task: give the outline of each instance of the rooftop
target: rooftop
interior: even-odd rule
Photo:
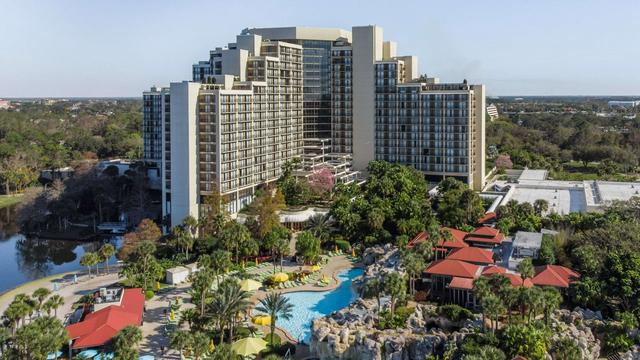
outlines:
[[[536,275],[532,279],[532,284],[540,286],[551,286],[555,287],[568,288],[573,281],[580,278],[580,274],[568,268],[558,265],[544,265],[536,268]]]
[[[515,235],[513,242],[513,247],[519,247],[532,248],[537,249],[541,247],[542,237],[543,239],[543,234],[538,232],[532,232],[518,231]]]
[[[492,251],[475,247],[465,247],[467,248],[462,248],[452,251],[447,257],[447,259],[454,260],[459,260],[468,262],[472,263],[483,264],[492,264],[494,263]]]
[[[71,347],[74,349],[78,349],[102,346],[117,334],[121,330],[127,326],[132,325],[137,326],[141,325],[144,308],[144,296],[140,288],[124,289],[120,305],[111,305],[102,309],[86,315],[83,321],[67,326],[66,329],[73,343]]]

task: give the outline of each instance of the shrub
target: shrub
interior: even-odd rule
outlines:
[[[381,330],[390,329],[395,329],[405,327],[408,318],[416,310],[412,307],[397,307],[395,313],[392,318],[390,311],[385,311],[381,312],[378,321],[377,328]]]
[[[344,252],[348,252],[349,251],[351,247],[350,243],[344,240],[337,240],[336,239],[335,244],[340,250]]]
[[[453,304],[445,305],[439,306],[437,311],[440,316],[444,316],[452,321],[457,322],[463,320],[469,319],[473,317],[473,313],[469,310],[463,307]]]
[[[155,292],[152,290],[147,290],[145,293],[145,300],[149,300],[153,298],[155,296]]]
[[[272,334],[267,334],[263,339],[267,342],[270,347],[274,348],[280,345],[281,343],[281,339],[278,335],[274,333],[272,338],[271,335]]]

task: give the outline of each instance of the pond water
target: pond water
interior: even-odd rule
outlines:
[[[83,242],[60,240],[31,239],[20,234],[15,223],[15,209],[10,207],[0,208],[0,275],[0,293],[4,292],[24,283],[48,276],[76,270],[85,269],[79,263],[81,256],[87,252],[96,251],[103,243],[110,242],[117,248],[120,242],[120,237],[114,237],[100,241]],[[108,262],[115,265],[115,257]]]
[[[293,338],[303,340],[308,344],[311,336],[311,324],[314,319],[325,316],[333,312],[344,308],[348,306],[356,300],[358,296],[352,285],[352,280],[362,275],[364,271],[362,268],[352,268],[338,273],[337,277],[341,282],[338,288],[330,291],[320,292],[301,291],[284,294],[294,306],[293,315],[290,320],[278,320],[277,326],[287,331]]]

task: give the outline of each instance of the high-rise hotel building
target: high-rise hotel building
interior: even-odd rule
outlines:
[[[371,160],[383,160],[410,165],[424,172],[427,179],[435,182],[450,176],[459,178],[478,191],[484,184],[484,139],[485,105],[484,86],[463,83],[441,84],[436,80],[418,76],[418,59],[414,56],[397,56],[395,42],[383,41],[383,30],[376,26],[359,26],[351,31],[300,27],[245,29],[228,47],[210,50],[209,59],[193,64],[193,80],[171,84],[169,88],[154,88],[144,93],[144,143],[145,159],[159,161],[163,174],[163,211],[173,225],[179,223],[187,215],[197,216],[204,196],[217,188],[226,199],[231,212],[236,212],[252,200],[257,186],[276,180],[285,161],[297,157],[320,159],[336,167],[336,158],[349,159],[349,170],[364,171]]]

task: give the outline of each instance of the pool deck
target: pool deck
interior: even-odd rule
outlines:
[[[288,293],[308,291],[319,292],[324,292],[331,291],[339,287],[340,283],[337,276],[338,273],[344,270],[357,267],[361,264],[351,262],[346,255],[341,255],[332,258],[327,265],[320,270],[321,274],[332,278],[333,280],[328,286],[320,287],[312,284],[308,284],[297,287],[285,289],[275,289],[274,291],[281,293]],[[298,340],[292,336],[282,328],[276,327],[276,332],[280,337],[285,339],[294,344],[298,344]],[[254,304],[258,303],[260,299],[267,295],[267,291],[259,290],[252,296],[251,300]],[[257,326],[267,333],[268,333],[270,327],[266,326]]]

